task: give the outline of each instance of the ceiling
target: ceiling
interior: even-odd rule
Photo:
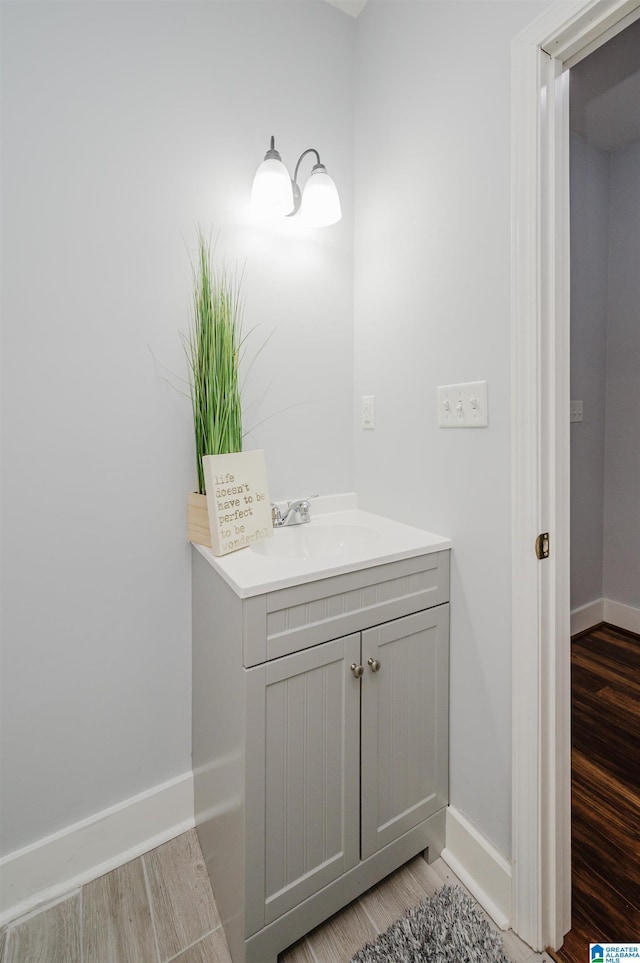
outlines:
[[[354,17],[357,17],[363,8],[367,0],[326,0],[328,2]]]
[[[640,139],[640,18],[576,65],[570,70],[570,125],[572,130],[599,148],[610,152],[618,150]]]

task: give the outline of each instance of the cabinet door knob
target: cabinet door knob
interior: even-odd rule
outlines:
[[[355,662],[351,664],[350,668],[355,678],[359,679],[364,673],[364,669],[362,665],[356,664]]]
[[[378,660],[371,658],[368,659],[368,664],[370,667],[372,672],[377,672],[381,669],[381,664]]]

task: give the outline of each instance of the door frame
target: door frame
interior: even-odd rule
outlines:
[[[534,950],[559,947],[571,925],[570,696],[569,495],[569,154],[568,69],[640,16],[640,0],[563,0],[547,10],[512,42],[512,686],[512,927]],[[550,532],[550,557],[538,562],[533,548],[538,533]]]

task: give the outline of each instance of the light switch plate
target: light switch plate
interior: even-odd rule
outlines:
[[[443,386],[438,386],[437,392],[438,406],[438,426],[445,428],[471,428],[486,427],[488,423],[488,406],[487,381],[474,382]]]
[[[583,401],[576,401],[572,400],[570,403],[570,422],[583,422]]]
[[[367,430],[375,430],[375,396],[371,395],[363,395],[361,399],[361,428]]]

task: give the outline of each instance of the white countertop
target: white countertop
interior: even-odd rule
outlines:
[[[357,509],[357,496],[350,494],[321,497],[311,500],[311,523],[274,529],[273,535],[250,546],[220,557],[215,556],[210,549],[200,545],[193,545],[240,597],[244,598],[307,582],[326,578],[395,561],[452,548],[450,539]]]

